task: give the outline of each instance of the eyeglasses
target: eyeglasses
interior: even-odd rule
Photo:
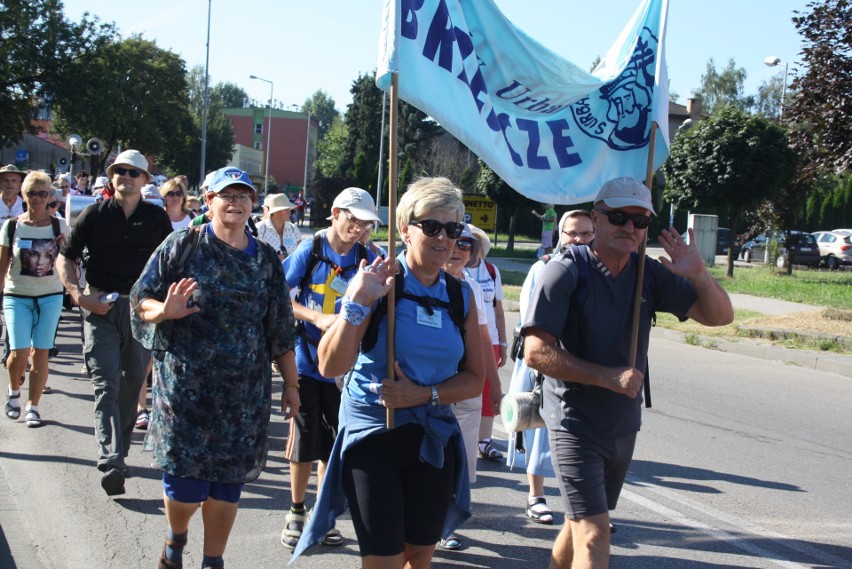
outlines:
[[[180,190],[174,190],[166,193],[165,195],[169,197],[182,197],[184,193]]]
[[[51,208],[55,208],[59,207],[60,203],[59,201],[52,201],[47,204],[47,207]]]
[[[409,224],[420,227],[424,234],[429,237],[434,237],[440,234],[442,229],[445,231],[449,239],[458,239],[464,229],[464,224],[456,222],[441,223],[441,222],[435,220],[427,219],[428,220],[412,221]]]
[[[572,239],[581,239],[586,240],[591,238],[595,235],[593,232],[577,232],[573,231],[569,232],[564,232],[563,230],[563,234]]]
[[[62,189],[70,189],[71,187],[72,186],[65,184],[67,185],[60,185],[59,188]]]
[[[229,203],[233,203],[238,201],[244,203],[251,203],[253,200],[251,195],[247,193],[233,194],[229,194],[217,193],[216,196]]]
[[[361,220],[353,216],[349,211],[344,209],[343,211],[348,221],[352,224],[357,228],[364,230],[372,228],[374,224],[372,221],[367,221]]]
[[[473,242],[468,239],[458,239],[456,242],[456,246],[458,250],[463,251],[471,251],[473,247]]]
[[[631,221],[635,229],[643,229],[648,227],[651,221],[651,217],[640,214],[629,214],[620,210],[605,210],[595,207],[595,211],[606,215],[610,224],[617,226],[623,226],[629,221]]]
[[[51,195],[51,192],[42,190],[43,191],[27,191],[26,193],[27,197],[34,198],[32,197],[46,198]]]
[[[137,169],[130,169],[119,167],[115,167],[114,172],[120,176],[128,176],[135,179],[139,177],[143,173]]]

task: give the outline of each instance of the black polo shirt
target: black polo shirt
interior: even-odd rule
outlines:
[[[106,199],[100,203],[90,205],[83,210],[61,250],[62,255],[75,261],[83,258],[87,281],[94,287],[106,291],[128,294],[153,252],[172,230],[170,219],[164,209],[142,199],[131,216],[127,218],[120,203],[114,199]]]

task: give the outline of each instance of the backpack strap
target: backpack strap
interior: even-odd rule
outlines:
[[[488,273],[490,277],[494,283],[495,289],[495,295],[492,301],[492,306],[496,307],[496,269],[494,265],[483,259],[483,263],[484,263]]]
[[[14,237],[16,233],[17,222],[17,218],[10,218],[7,227],[7,236],[11,249],[14,245]],[[59,222],[59,219],[52,215],[50,218],[54,238],[58,237],[61,233]]]
[[[394,281],[395,293],[395,305],[403,298],[415,302],[425,308],[431,315],[436,307],[445,308],[449,313],[451,319],[459,332],[464,343],[465,337],[465,324],[464,300],[461,283],[459,279],[445,272],[444,274],[449,302],[431,297],[413,295],[403,291],[404,283],[402,267],[397,259],[397,270]],[[361,342],[361,351],[365,353],[373,349],[377,341],[380,322],[387,316],[387,296],[384,296],[377,304]],[[465,360],[463,356],[459,363]]]

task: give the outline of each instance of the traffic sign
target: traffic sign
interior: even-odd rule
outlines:
[[[495,230],[497,205],[487,196],[477,195],[465,195],[463,199],[465,204],[465,212],[464,221],[486,231],[490,231]]]

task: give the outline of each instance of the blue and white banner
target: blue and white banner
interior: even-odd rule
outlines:
[[[380,39],[377,86],[388,91],[393,73],[398,74],[399,97],[431,116],[485,161],[507,183],[525,196],[544,203],[571,204],[591,201],[604,182],[618,176],[646,177],[651,122],[659,125],[653,164],[655,171],[668,156],[668,94],[664,47],[668,0],[644,0],[615,43],[592,74],[553,53],[510,23],[490,0],[385,0],[383,26]]]

